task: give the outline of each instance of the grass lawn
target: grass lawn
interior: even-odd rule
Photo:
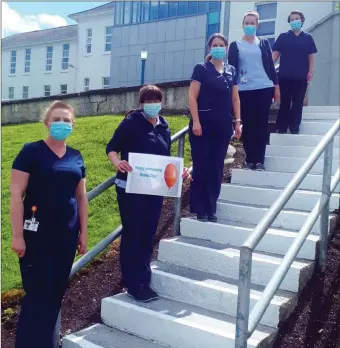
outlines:
[[[40,140],[47,136],[46,128],[40,123],[19,125],[11,125],[2,127],[2,196],[2,251],[2,292],[15,288],[21,288],[21,282],[17,257],[11,250],[11,230],[9,214],[10,202],[9,186],[10,182],[10,173],[13,160],[25,143]],[[118,116],[97,116],[77,119],[75,129],[68,141],[69,145],[80,150],[83,156],[87,170],[87,190],[89,191],[114,174],[114,170],[107,158],[105,152],[106,145],[122,118]],[[110,189],[89,203],[89,248],[91,248],[104,237],[115,229],[120,223],[114,188]],[[167,117],[173,135],[188,124],[188,119],[182,116]],[[186,141],[185,156],[186,165],[190,163],[190,151],[188,141]],[[172,155],[177,156],[177,142],[172,147]]]

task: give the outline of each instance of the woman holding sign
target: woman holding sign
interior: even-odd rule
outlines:
[[[222,34],[216,33],[210,39],[208,43],[209,54],[205,62],[195,66],[189,91],[189,104],[192,117],[189,126],[189,135],[193,164],[193,180],[191,185],[190,204],[192,213],[197,213],[197,220],[216,222],[216,203],[219,196],[223,177],[224,162],[230,140],[233,134],[232,113],[235,119],[235,135],[238,139],[241,135],[240,103],[235,68],[223,62],[226,53],[228,42]]]
[[[16,337],[16,348],[54,348],[55,344],[53,335],[64,294],[66,290],[70,273],[77,247],[80,255],[86,253],[87,243],[87,231],[88,205],[85,184],[85,166],[80,152],[66,145],[65,140],[72,132],[74,121],[73,108],[69,105],[60,101],[55,101],[45,113],[44,123],[50,133],[47,139],[25,144],[13,163],[11,177],[11,202],[12,248],[19,257],[22,282],[26,294],[22,302]]]
[[[152,154],[152,155],[169,156],[171,143],[170,130],[167,122],[159,113],[161,109],[162,94],[157,86],[144,86],[140,91],[139,99],[142,109],[130,111],[116,130],[106,149],[106,153],[117,171],[116,187],[118,203],[123,227],[120,248],[120,261],[124,285],[128,290],[128,295],[141,302],[147,302],[157,299],[158,295],[149,287],[151,276],[150,264],[153,247],[153,238],[156,232],[162,209],[163,197],[159,196],[128,193],[126,191],[127,173],[133,171],[128,162],[129,153]],[[184,178],[190,177],[186,168],[183,174]]]

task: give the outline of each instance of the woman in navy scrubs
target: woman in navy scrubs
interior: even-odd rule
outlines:
[[[139,99],[142,109],[130,111],[116,130],[106,149],[107,156],[117,170],[116,191],[123,229],[121,238],[120,253],[120,261],[124,285],[128,291],[128,295],[141,302],[147,302],[157,299],[158,295],[149,287],[151,276],[150,264],[153,247],[153,239],[156,232],[162,209],[163,197],[150,195],[134,194],[125,192],[127,175],[132,169],[128,162],[128,153],[138,153],[169,156],[171,143],[170,130],[167,122],[159,113],[161,109],[162,94],[158,87],[150,85],[143,87],[140,91]],[[185,178],[190,177],[186,168],[182,176]],[[117,157],[120,152],[121,158]]]
[[[243,24],[244,36],[240,40],[231,42],[228,57],[228,62],[236,68],[238,78],[239,92],[241,103],[241,114],[243,125],[243,144],[246,155],[245,169],[262,171],[265,170],[264,164],[266,147],[268,134],[268,122],[270,107],[272,103],[273,97],[277,100],[279,99],[279,90],[278,81],[272,56],[271,48],[268,40],[264,38],[260,39],[256,37],[256,31],[259,25],[259,16],[257,12],[250,11],[246,13],[243,19]]]
[[[64,294],[67,288],[69,275],[77,248],[80,255],[86,253],[87,241],[88,204],[85,185],[85,166],[80,152],[66,145],[65,140],[72,132],[74,120],[73,110],[71,106],[61,101],[55,101],[45,114],[44,122],[49,131],[47,139],[25,144],[13,163],[11,177],[11,200],[12,248],[19,257],[23,286],[26,294],[22,302],[16,337],[16,348],[54,348],[54,330]]]
[[[222,34],[216,33],[209,39],[208,46],[210,53],[205,62],[195,66],[189,91],[189,104],[192,117],[189,126],[189,136],[193,165],[193,180],[191,184],[190,204],[191,212],[197,214],[197,220],[216,222],[216,203],[219,196],[223,177],[224,162],[230,140],[233,134],[232,113],[235,119],[235,135],[238,139],[241,135],[240,103],[238,91],[235,68],[223,62],[226,53],[228,42]]]

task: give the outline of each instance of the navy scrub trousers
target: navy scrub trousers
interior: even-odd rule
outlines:
[[[54,331],[64,294],[67,288],[69,276],[78,244],[79,226],[78,210],[75,195],[75,191],[81,179],[85,177],[85,168],[80,152],[68,147],[64,156],[60,158],[50,149],[44,141],[40,141],[26,144],[13,163],[13,168],[30,174],[29,180],[24,201],[24,220],[32,218],[32,206],[38,207],[35,217],[39,223],[38,232],[24,230],[24,237],[26,244],[26,252],[24,257],[19,259],[23,286],[26,294],[22,301],[16,336],[15,348],[53,348]]]
[[[223,74],[219,73],[210,61],[195,66],[192,78],[193,81],[197,81],[201,84],[198,102],[199,119],[202,127],[202,136],[195,136],[192,130],[193,123],[191,119],[189,126],[189,138],[191,146],[191,152],[193,164],[193,171],[190,195],[190,207],[191,213],[210,216],[216,213],[217,202],[220,192],[223,178],[224,162],[228,148],[229,143],[233,132],[231,111],[232,109],[232,86],[237,84],[235,69],[229,65],[225,65],[225,69]]]
[[[150,265],[153,248],[153,241],[161,214],[163,201],[163,197],[158,196],[126,193],[124,187],[126,184],[127,174],[119,172],[117,174],[116,189],[117,197],[122,224],[122,231],[120,249],[120,257],[121,269],[124,286],[128,289],[130,293],[138,292],[142,286],[149,286],[151,279],[151,272]],[[129,153],[140,153],[166,156],[170,155],[171,138],[168,124],[164,118],[159,116],[157,125],[152,125],[145,117],[141,110],[136,110],[127,117],[122,122],[116,130],[106,149],[107,154],[113,151],[121,154],[121,159],[128,161],[128,157]]]

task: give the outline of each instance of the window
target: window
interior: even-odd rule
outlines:
[[[188,2],[186,1],[180,1],[179,4],[178,12],[179,16],[183,16],[187,15],[188,11]]]
[[[124,2],[120,1],[115,3],[115,19],[114,24],[117,25],[122,25],[123,23],[123,18]]]
[[[63,44],[62,61],[62,70],[67,70],[69,65],[69,49],[70,45],[68,44]]]
[[[136,1],[132,3],[133,8],[132,9],[132,23],[137,23],[141,21],[141,6],[142,6],[141,2],[137,1]]]
[[[141,20],[142,22],[149,21],[150,17],[150,2],[144,2],[143,0],[141,7]]]
[[[86,54],[91,54],[92,50],[92,28],[88,28],[87,30],[86,28]]]
[[[178,11],[179,3],[178,1],[170,1],[169,4],[169,17],[176,17],[178,15]]]
[[[206,1],[200,1],[198,4],[198,13],[205,13],[209,12],[209,3]]]
[[[90,79],[88,78],[84,78],[84,91],[88,91],[90,89],[89,84],[90,86]]]
[[[221,7],[221,1],[209,1],[209,10],[210,12],[215,11],[220,11]]]
[[[52,67],[53,51],[53,46],[48,46],[46,49],[46,64],[45,68],[46,72],[51,71],[52,71]]]
[[[260,37],[266,37],[269,41],[272,44],[275,38],[275,24],[277,13],[277,4],[278,3],[274,2],[273,3],[269,3],[257,4],[256,6],[256,10],[259,14],[260,17],[258,30],[257,31],[257,35]]]
[[[208,24],[211,25],[211,24],[215,24],[219,23],[220,17],[220,12],[212,12],[208,14]]]
[[[14,99],[14,87],[9,87],[8,89],[8,93],[9,99]]]
[[[111,52],[112,36],[112,31],[113,27],[111,26],[105,28],[106,32],[105,33],[105,52]]]
[[[27,86],[23,86],[23,93],[22,95],[23,99],[28,99],[28,95],[29,87]]]
[[[198,11],[198,1],[189,1],[188,4],[188,14],[196,14]]]
[[[11,57],[10,74],[12,75],[16,73],[16,61],[17,51],[11,51]]]
[[[44,96],[47,97],[51,95],[51,85],[44,85]]]
[[[24,71],[25,73],[29,73],[30,71],[31,53],[31,48],[29,48],[25,50],[25,62]]]
[[[150,15],[150,20],[157,20],[158,18],[158,11],[159,7],[158,6],[158,2],[151,2]]]
[[[61,84],[60,87],[60,93],[63,94],[67,94],[67,84]]]
[[[169,18],[168,17],[168,2],[164,1],[160,1],[159,4],[159,19]]]
[[[102,80],[102,84],[104,89],[109,88],[110,86],[110,77],[103,77]]]
[[[132,3],[130,1],[126,1],[125,3],[124,1],[124,22],[122,23],[126,24],[130,24],[131,22],[131,13]]]

